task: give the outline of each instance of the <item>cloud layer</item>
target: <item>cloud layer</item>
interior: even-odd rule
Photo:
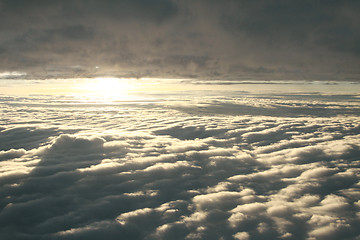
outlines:
[[[25,72],[28,78],[37,78],[109,75],[123,77],[150,77],[222,79],[359,79],[359,17],[360,5],[355,1],[303,1],[299,2],[279,1],[196,1],[157,0],[85,1],[49,1],[2,0],[0,7],[0,27],[1,31],[0,44],[0,72]]]
[[[43,97],[21,98],[2,97],[0,106],[7,115],[1,120],[0,183],[0,239],[8,239],[257,239],[358,239],[360,234],[358,227],[360,223],[360,158],[360,124],[355,97],[345,96],[335,103],[327,100],[336,96],[324,96],[324,101],[315,100],[325,109],[330,109],[332,116],[316,114],[309,96],[303,97],[289,95],[281,98],[259,96],[251,102],[248,98],[201,98],[203,102],[195,101],[179,103],[180,95],[176,101],[166,97],[153,102],[96,104],[80,102],[76,99]],[[299,114],[279,115],[278,107],[286,105],[302,108]],[[249,111],[242,115],[243,106],[251,106],[262,111]],[[216,106],[223,106],[224,111],[217,113]]]

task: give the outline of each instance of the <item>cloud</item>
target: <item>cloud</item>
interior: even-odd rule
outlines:
[[[234,239],[241,240],[248,240],[250,236],[247,232],[239,232],[233,235]]]
[[[23,0],[2,0],[0,24],[3,33],[0,39],[1,67],[0,72],[26,72],[26,78],[38,78],[111,75],[122,77],[146,77],[245,80],[258,79],[323,79],[357,79],[359,60],[359,41],[358,18],[359,4],[353,1],[337,2],[324,2],[302,1],[302,3],[282,1],[260,1],[256,2],[227,0],[220,3],[213,1],[203,1],[141,0],[103,1],[99,2],[82,0],[75,3],[68,1],[37,1],[30,3]]]
[[[12,127],[14,128],[9,128],[2,130],[0,138],[1,142],[7,143],[1,146],[1,150],[6,150],[23,148],[27,150],[31,149],[39,144],[47,142],[49,137],[57,132],[56,128],[44,129],[33,128],[23,127]]]
[[[13,71],[15,72],[4,72],[0,73],[0,79],[7,79],[20,78],[26,75],[26,73],[19,72]]]
[[[10,149],[12,150],[4,151],[0,151],[0,161],[5,160],[16,158],[20,157],[24,155],[26,151],[23,149]]]
[[[103,147],[105,140],[100,138],[87,139],[85,138],[77,138],[72,136],[66,135],[60,135],[47,150],[46,154],[58,154],[63,156],[69,154],[74,155],[85,152],[86,151],[89,153],[93,152],[97,152],[98,153]]]
[[[20,98],[2,97],[1,107],[7,111],[5,123],[1,127],[0,176],[0,239],[7,239],[125,239],[350,239],[356,239],[359,235],[359,156],[359,120],[357,115],[344,114],[341,108],[357,108],[355,100],[345,97],[336,104],[338,113],[331,117],[309,115],[286,117],[282,115],[200,114],[177,111],[165,97],[157,104],[136,104],[112,103],[99,106],[90,103],[79,106],[77,100],[69,97],[58,97],[54,105],[51,96],[32,96]],[[263,108],[271,109],[274,104],[311,104],[307,97],[282,96],[276,100],[272,97],[260,95],[253,102],[261,102]],[[208,107],[226,102],[235,103],[241,98],[220,98],[216,104],[211,97],[204,96],[200,103]],[[190,108],[200,102],[192,102],[186,104]],[[331,107],[335,105],[326,99],[326,104]],[[111,111],[103,111],[104,107],[111,107]]]

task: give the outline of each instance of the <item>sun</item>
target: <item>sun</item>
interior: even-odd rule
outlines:
[[[87,83],[86,84],[85,88],[90,91],[106,93],[115,93],[120,91],[121,92],[129,90],[130,86],[129,81],[126,79],[121,79],[108,77],[105,77],[101,78],[96,78]]]
[[[133,87],[131,83],[130,79],[125,79],[110,77],[100,77],[102,78],[98,78],[90,79],[81,84],[81,85],[77,88],[83,92],[84,92],[97,95],[108,96],[121,96],[128,93]]]

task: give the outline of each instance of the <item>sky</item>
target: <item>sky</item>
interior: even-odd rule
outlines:
[[[94,239],[171,240],[360,240],[360,60],[360,1],[285,1],[141,0],[0,0],[0,240],[90,240]]]
[[[360,2],[351,0],[337,1],[308,0],[300,1],[273,0],[267,1],[227,0],[223,1],[183,0],[105,0],[101,1],[89,0],[56,0],[52,1],[38,0],[0,0],[0,78],[21,78],[36,79],[107,76],[126,78],[150,77],[155,78],[174,78],[246,80],[275,80],[279,79],[292,80],[338,80],[359,81],[360,50]]]

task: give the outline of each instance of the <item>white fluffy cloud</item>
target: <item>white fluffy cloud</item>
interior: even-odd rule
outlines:
[[[308,115],[296,116],[278,116],[276,111],[260,114],[243,115],[231,106],[233,113],[227,115],[229,108],[218,114],[212,107],[221,103],[213,103],[211,98],[202,100],[208,104],[201,113],[188,112],[190,108],[197,109],[198,103],[188,104],[186,111],[165,100],[156,104],[108,104],[108,111],[91,104],[80,107],[73,103],[56,106],[44,103],[48,98],[32,99],[3,99],[0,106],[9,113],[7,120],[2,120],[1,130],[0,173],[1,194],[0,231],[1,239],[156,239],[357,239],[359,235],[360,159],[360,122],[357,116],[342,113],[330,118],[317,116],[311,109]],[[265,108],[270,108],[275,99],[260,98]],[[337,104],[346,108],[346,101]],[[279,104],[286,104],[283,96]],[[25,113],[27,118],[20,120]]]

